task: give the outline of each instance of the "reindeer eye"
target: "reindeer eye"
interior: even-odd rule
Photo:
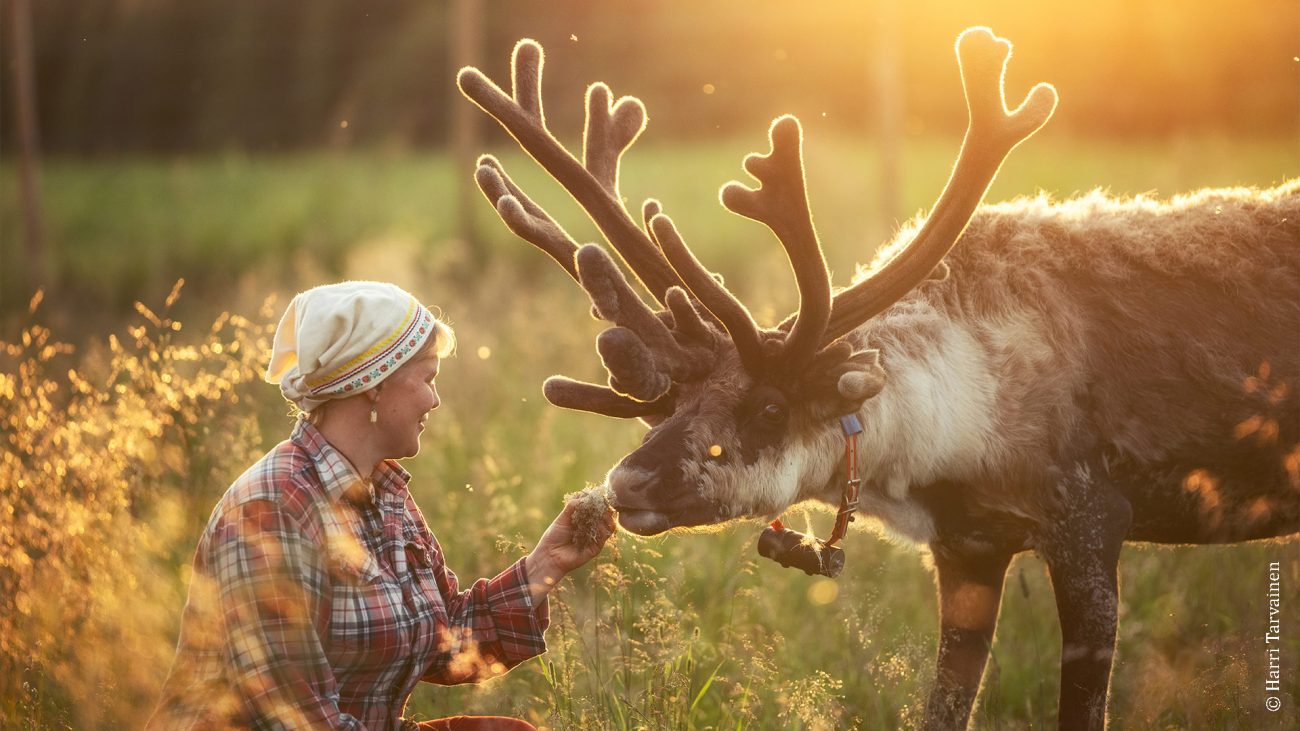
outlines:
[[[788,415],[787,408],[782,404],[772,403],[765,406],[761,413],[764,420],[772,424],[779,424],[784,423]]]

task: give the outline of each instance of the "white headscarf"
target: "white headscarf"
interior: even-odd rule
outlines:
[[[284,396],[307,413],[328,400],[350,396],[373,388],[420,350],[431,337],[439,337],[439,329],[451,334],[413,295],[392,284],[366,281],[351,281],[312,288],[295,296],[284,313],[274,335],[272,357],[264,379],[279,384]]]

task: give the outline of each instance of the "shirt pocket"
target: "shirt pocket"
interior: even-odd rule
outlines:
[[[435,571],[441,570],[431,538],[415,526],[408,524],[403,527],[402,535],[408,569],[414,576],[422,580],[431,577]]]
[[[433,546],[421,537],[408,536],[405,542],[405,550],[408,569],[413,589],[413,597],[417,604],[417,612],[424,613],[430,611],[435,615],[446,615],[440,588],[439,573],[442,568],[436,557]]]
[[[431,571],[433,566],[432,551],[428,544],[417,538],[408,537],[405,540],[405,550],[407,563],[410,570],[415,571]]]

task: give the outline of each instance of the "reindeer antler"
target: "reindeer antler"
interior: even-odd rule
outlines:
[[[633,291],[620,270],[604,249],[589,243],[577,250],[576,261],[581,285],[589,294],[600,318],[615,323],[616,327],[602,333],[597,342],[598,350],[611,377],[611,386],[618,392],[642,401],[652,401],[666,394],[673,382],[692,379],[707,371],[712,362],[712,351],[698,340],[685,347],[661,320]],[[684,295],[679,288],[671,288],[665,298],[672,303],[676,293]],[[711,338],[703,343],[711,345]]]
[[[494,118],[576,199],[655,298],[669,305],[671,314],[658,315],[646,306],[605,251],[594,244],[579,248],[571,236],[511,180],[498,160],[488,155],[480,158],[475,180],[510,230],[551,256],[590,294],[596,315],[617,325],[599,336],[596,347],[610,376],[610,388],[564,379],[550,381],[543,392],[555,405],[617,416],[643,416],[665,407],[662,401],[674,381],[696,377],[709,369],[712,361],[712,335],[678,285],[682,283],[654,241],[629,215],[617,190],[620,158],[645,128],[646,113],[640,101],[627,96],[614,102],[609,88],[599,82],[588,87],[581,164],[546,128],[540,85],[544,58],[542,50],[534,41],[523,40],[516,44],[512,58],[512,92],[509,96],[475,68],[462,69],[457,79],[463,93]],[[648,201],[643,213],[646,222],[659,211],[658,202]],[[678,330],[670,331],[663,320],[680,323]]]
[[[611,104],[609,88],[602,84],[593,84],[588,90],[583,162],[579,162],[547,129],[540,90],[544,56],[540,45],[528,39],[517,42],[512,57],[512,94],[507,94],[475,67],[467,67],[460,70],[457,81],[461,92],[501,124],[535,160],[577,200],[618,253],[657,300],[662,302],[669,287],[680,284],[667,261],[628,213],[618,192],[618,165],[622,154],[645,128],[645,111],[640,101],[627,96]],[[499,163],[492,166],[511,191],[519,190],[509,180]],[[526,229],[516,208],[506,204],[516,222],[506,224]],[[544,216],[531,227],[546,229],[555,222]],[[551,249],[528,237],[523,237],[553,256]],[[491,197],[502,192],[499,187],[483,191]],[[524,213],[535,214],[541,209],[524,207]],[[502,196],[491,201],[501,210]]]
[[[667,215],[660,213],[650,218],[650,228],[659,246],[689,290],[722,324],[730,336],[746,369],[751,373],[759,373],[763,361],[762,340],[757,326],[747,308],[711,273],[699,261],[685,244],[672,221]]]
[[[958,37],[956,48],[970,117],[968,129],[953,171],[929,218],[909,245],[867,279],[837,294],[833,299],[830,319],[821,340],[830,343],[890,306],[933,272],[960,236],[1010,150],[1037,131],[1053,113],[1058,97],[1050,84],[1038,83],[1014,111],[1007,111],[1003,86],[1006,64],[1011,54],[1011,44],[983,26],[966,30]],[[802,318],[802,312],[787,319],[782,328]]]
[[[479,158],[475,179],[481,190],[495,208],[499,216],[511,231],[521,238],[533,244],[550,256],[577,281],[578,275],[574,261],[577,245],[567,232],[547,213],[530,199],[509,179],[499,161],[491,155],[485,155]]]
[[[607,387],[575,380],[560,376],[552,376],[543,383],[543,394],[550,403],[558,407],[600,414],[617,418],[633,418],[669,414],[672,409],[666,398],[650,402],[641,402],[618,394]]]
[[[588,88],[581,163],[546,128],[541,96],[542,50],[533,40],[519,41],[512,56],[512,93],[508,95],[475,68],[462,68],[457,79],[462,92],[496,120],[571,194],[665,311],[648,308],[607,253],[595,244],[579,247],[563,228],[514,184],[494,157],[481,157],[475,179],[509,228],[556,260],[590,294],[596,316],[616,324],[598,337],[598,350],[610,376],[610,388],[563,378],[548,379],[544,392],[555,405],[622,417],[661,414],[672,409],[672,384],[701,376],[713,366],[715,332],[695,304],[728,333],[746,370],[756,378],[775,369],[789,377],[803,373],[813,389],[833,388],[851,409],[880,388],[883,377],[875,351],[857,351],[839,338],[945,267],[941,260],[957,241],[1008,152],[1042,126],[1056,106],[1055,90],[1039,83],[1015,111],[1006,112],[1002,80],[1011,45],[984,28],[972,28],[960,35],[956,46],[971,120],[957,163],[928,220],[912,242],[872,276],[831,298],[829,276],[811,217],[803,174],[800,123],[792,116],[777,118],[769,131],[771,152],[746,158],[744,167],[760,184],[755,190],[732,181],[720,193],[725,208],[769,226],[785,248],[799,287],[800,309],[775,331],[761,331],[747,308],[694,256],[656,200],[645,201],[640,225],[629,214],[617,189],[621,156],[645,129],[646,117],[641,101],[628,96],[615,101],[608,87],[597,82]]]
[[[774,121],[769,131],[771,151],[768,155],[751,154],[744,160],[744,168],[761,183],[759,189],[751,189],[734,180],[720,190],[721,203],[731,211],[765,224],[775,233],[785,249],[795,274],[800,298],[798,315],[785,341],[783,352],[786,369],[796,371],[813,356],[820,344],[831,309],[831,286],[821,247],[813,225],[806,193],[801,152],[802,130],[796,117],[785,115]]]

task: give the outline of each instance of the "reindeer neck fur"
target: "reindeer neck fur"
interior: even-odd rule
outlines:
[[[1156,505],[1185,493],[1184,476],[1211,464],[1212,455],[1234,446],[1234,428],[1259,412],[1285,423],[1276,449],[1285,452],[1296,439],[1287,426],[1300,414],[1300,350],[1281,333],[1300,331],[1300,181],[1273,189],[1204,191],[1163,204],[1143,199],[1118,200],[1096,193],[1057,203],[1039,197],[982,208],[947,260],[953,273],[946,281],[926,283],[848,336],[863,347],[878,348],[889,379],[883,391],[864,405],[860,468],[864,481],[863,509],[900,535],[921,542],[933,537],[933,523],[915,491],[941,481],[957,485],[970,505],[1042,524],[1049,519],[1062,496],[1059,476],[1099,453],[1132,476],[1134,496]],[[1267,404],[1242,389],[1262,368],[1270,372],[1279,403]],[[817,480],[808,497],[834,503],[838,498],[841,470]],[[839,431],[827,429],[817,449],[827,455],[843,450]],[[1208,469],[1220,480],[1233,480],[1228,459]]]
[[[859,470],[864,484],[859,511],[878,520],[891,533],[909,542],[926,543],[934,538],[935,528],[930,514],[911,494],[911,487],[946,479],[972,479],[988,461],[993,444],[994,408],[994,375],[980,345],[961,321],[953,320],[926,297],[909,297],[849,335],[860,346],[878,348],[889,379],[881,393],[866,402],[859,414],[865,431],[859,438]],[[828,474],[810,475],[807,484],[818,486],[806,497],[837,505],[843,481],[843,436],[836,427],[823,430],[808,450],[839,457],[822,461]]]

